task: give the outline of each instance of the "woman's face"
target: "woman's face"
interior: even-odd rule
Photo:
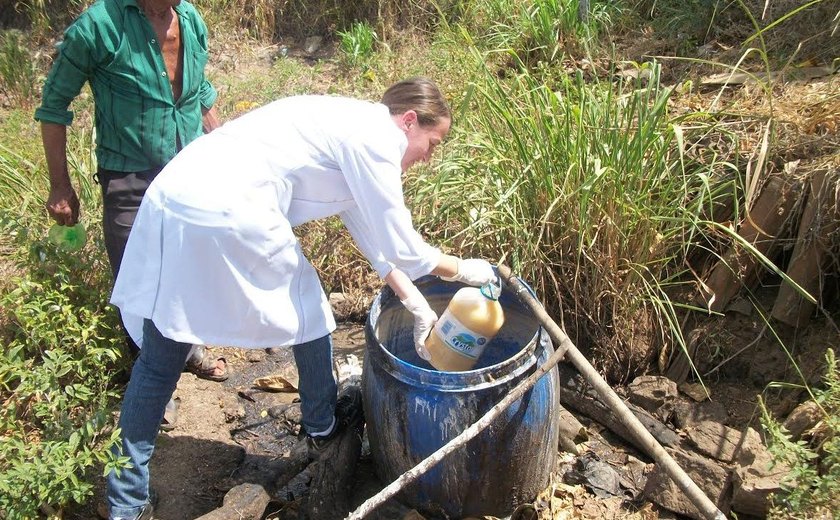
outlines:
[[[450,119],[441,119],[435,126],[421,126],[417,120],[417,114],[412,110],[395,117],[397,124],[404,131],[408,141],[408,145],[403,157],[401,165],[403,172],[418,162],[428,162],[437,145],[441,143],[449,131],[451,123]]]

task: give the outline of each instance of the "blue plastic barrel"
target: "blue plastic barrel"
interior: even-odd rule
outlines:
[[[553,347],[547,334],[511,291],[503,291],[500,300],[506,317],[504,326],[486,348],[474,370],[463,372],[439,372],[417,355],[412,342],[413,319],[388,287],[381,291],[372,304],[366,326],[366,349],[362,382],[367,431],[377,474],[387,484],[415,466],[470,426],[553,354]],[[399,497],[402,502],[427,514],[453,518],[475,515],[507,516],[518,504],[532,501],[547,485],[557,457],[559,432],[558,373],[556,367],[543,377],[522,398],[515,402],[487,428],[463,447],[450,454],[416,481],[405,488]],[[439,315],[462,284],[444,282],[435,277],[425,277],[415,283]]]

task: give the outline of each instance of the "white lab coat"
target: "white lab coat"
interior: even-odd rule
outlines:
[[[408,142],[383,105],[345,98],[322,96],[301,96],[283,99],[253,111],[190,143],[170,162],[148,188],[132,229],[110,301],[120,310],[132,339],[142,344],[142,318],[150,318],[165,337],[181,342],[259,348],[297,344],[322,337],[335,329],[335,321],[315,270],[304,256],[291,228],[315,219],[339,214],[358,246],[382,278],[396,265],[413,279],[429,273],[439,262],[440,251],[426,243],[415,230],[403,198],[400,163]]]

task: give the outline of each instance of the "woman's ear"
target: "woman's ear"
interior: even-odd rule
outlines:
[[[401,119],[403,125],[405,130],[407,130],[418,123],[418,118],[416,112],[413,110],[409,110],[402,114]]]

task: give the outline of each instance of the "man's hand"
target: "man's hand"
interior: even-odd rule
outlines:
[[[50,191],[48,199],[46,203],[46,208],[49,214],[59,225],[70,226],[74,225],[78,222],[80,206],[79,200],[75,191],[71,185],[58,187],[53,186]]]
[[[202,108],[202,126],[205,133],[209,133],[222,125],[219,119],[218,114],[214,106],[210,108],[206,109]]]

